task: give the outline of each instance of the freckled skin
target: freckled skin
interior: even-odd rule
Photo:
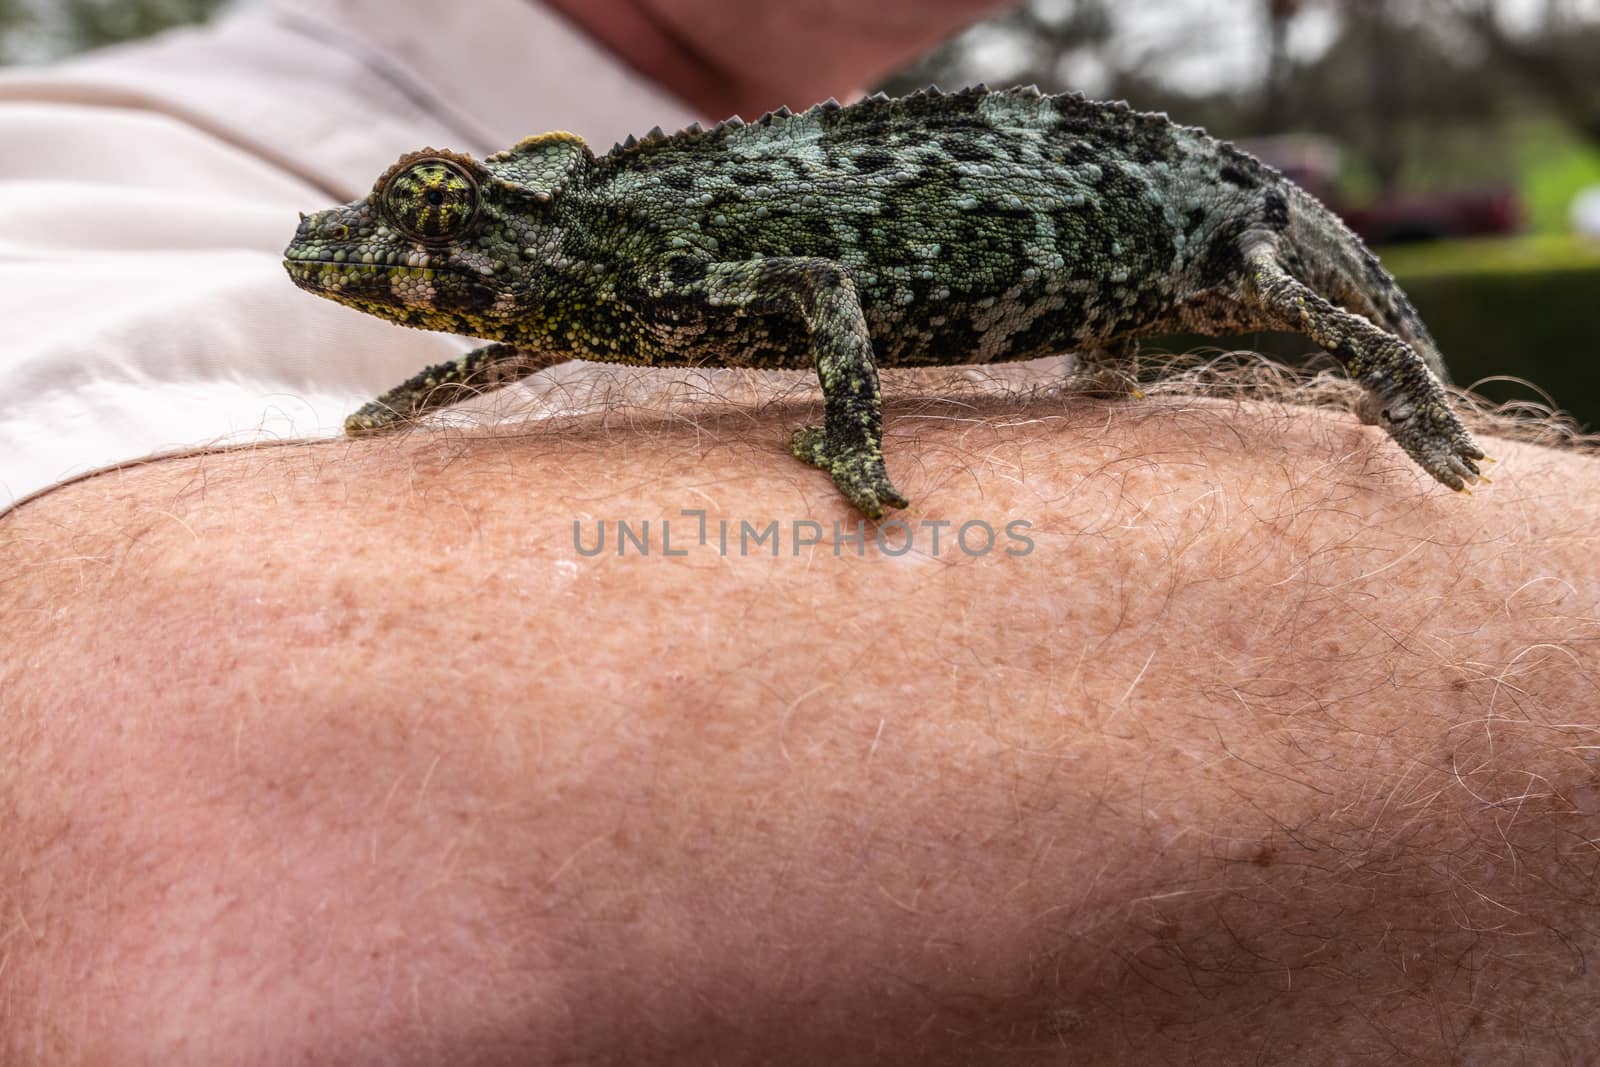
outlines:
[[[1482,455],[1448,405],[1440,354],[1408,300],[1363,244],[1314,199],[1264,164],[1203,132],[1111,102],[980,88],[775,114],[626,143],[598,160],[574,134],[546,133],[482,161],[432,148],[401,158],[365,199],[303,219],[284,263],[300,287],[407,326],[460,333],[494,341],[454,362],[427,369],[350,416],[347,434],[379,432],[464,396],[572,358],[641,364],[816,368],[825,393],[825,425],[795,432],[794,454],[828,471],[849,500],[870,518],[907,503],[884,471],[877,366],[1002,362],[1079,349],[1105,359],[1136,350],[1138,337],[1180,329],[1212,334],[1257,329],[1299,330],[1331,351],[1369,392],[1363,416],[1382,425],[1429,474],[1455,489],[1475,480]]]

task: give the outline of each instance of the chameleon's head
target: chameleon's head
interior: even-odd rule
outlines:
[[[427,149],[405,156],[380,177],[367,198],[304,217],[284,255],[284,264],[295,284],[311,292],[408,326],[492,337],[523,312],[541,263],[553,256],[558,233],[551,220],[555,199],[581,166],[594,160],[581,140],[569,134],[548,134],[481,162],[453,152]]]

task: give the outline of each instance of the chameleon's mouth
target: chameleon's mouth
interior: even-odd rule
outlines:
[[[323,295],[335,296],[348,295],[370,299],[377,298],[379,302],[399,302],[394,291],[397,285],[403,287],[410,283],[432,286],[450,273],[433,267],[420,267],[403,264],[344,262],[334,260],[284,258],[281,263],[297,287]]]
[[[341,262],[336,260],[285,257],[282,262],[294,285],[315,295],[412,328],[455,332],[481,336],[487,325],[480,313],[492,304],[497,294],[474,285],[476,279],[453,270],[402,264]]]
[[[402,264],[372,263],[326,260],[307,260],[286,258],[282,261],[284,266],[291,274],[302,273],[312,273],[314,268],[318,270],[333,270],[354,275],[367,274],[399,275],[412,274],[421,277],[429,278],[445,272],[435,267],[419,267]]]

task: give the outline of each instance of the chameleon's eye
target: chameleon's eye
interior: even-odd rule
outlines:
[[[382,209],[389,222],[409,237],[423,242],[439,242],[452,240],[466,230],[477,212],[479,199],[478,187],[471,175],[455,162],[437,157],[418,161],[395,174],[380,192]]]

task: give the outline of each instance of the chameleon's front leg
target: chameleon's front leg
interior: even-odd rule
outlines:
[[[799,428],[791,437],[791,449],[796,456],[829,472],[838,487],[856,508],[872,519],[881,518],[885,507],[905,507],[910,502],[893,486],[886,472],[881,446],[882,430],[881,398],[876,362],[854,279],[840,263],[819,258],[779,258],[714,265],[704,281],[706,301],[713,307],[731,307],[754,313],[790,313],[800,316],[809,331],[815,364],[824,394],[825,425]]]
[[[565,358],[531,352],[508,344],[494,343],[468,352],[456,360],[432,366],[368,403],[346,419],[344,429],[348,437],[382,433],[425,413],[477,394],[498,388],[530,375]]]

